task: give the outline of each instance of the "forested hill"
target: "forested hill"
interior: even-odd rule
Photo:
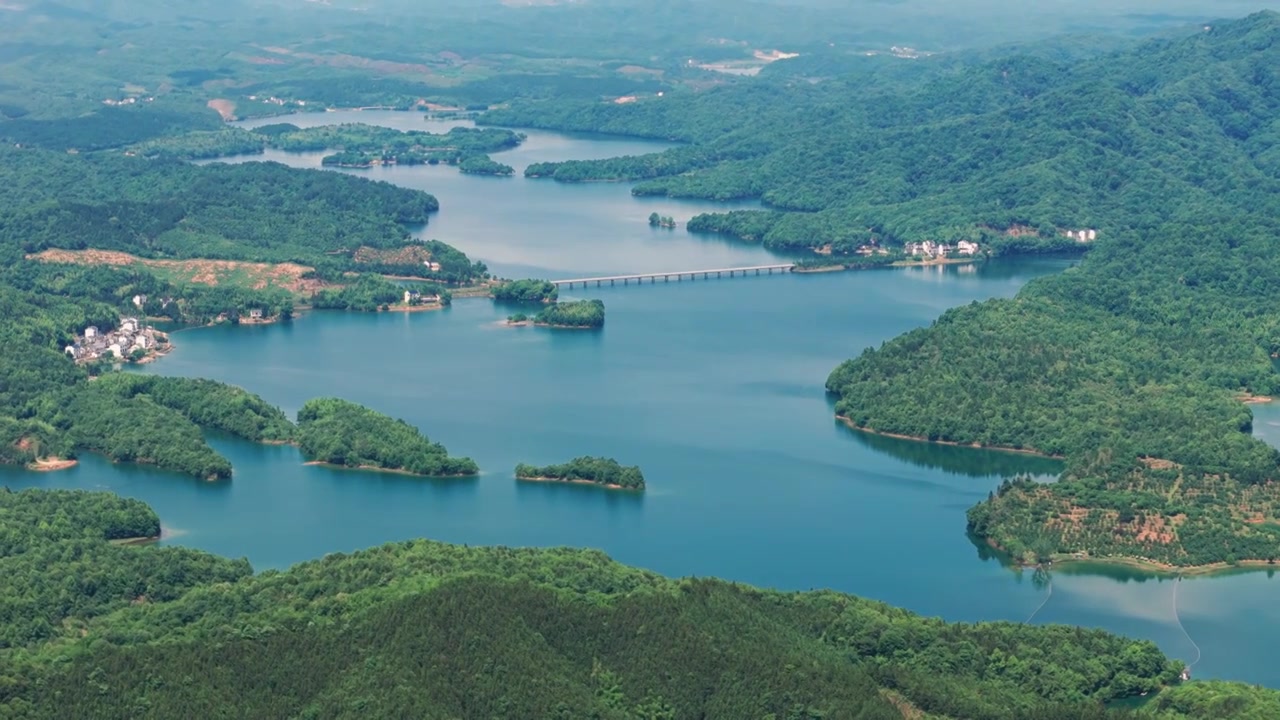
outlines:
[[[614,563],[596,550],[468,548],[418,540],[308,562],[287,570],[250,575],[248,565],[179,547],[114,547],[107,540],[155,533],[158,523],[149,507],[106,494],[0,490],[0,559],[6,615],[0,642],[0,718],[334,717],[509,718],[600,718],[604,720],[671,720],[691,717],[892,720],[914,717],[1008,720],[1124,718],[1128,713],[1104,710],[1103,700],[1163,689],[1143,717],[1217,719],[1229,707],[1240,717],[1263,717],[1277,706],[1276,692],[1223,683],[1174,684],[1182,664],[1165,658],[1154,644],[1078,628],[1000,623],[950,624],[847,595],[829,592],[775,593],[715,580],[671,580]]]
[[[1174,567],[1280,559],[1280,467],[1276,451],[1251,436],[1252,415],[1240,399],[1280,392],[1274,358],[1280,351],[1280,324],[1272,300],[1280,290],[1277,207],[1280,173],[1274,133],[1280,118],[1280,84],[1275,63],[1280,30],[1276,15],[1267,14],[1216,27],[1202,37],[1154,47],[1150,58],[1135,55],[1126,80],[1165,111],[1149,129],[1100,136],[1138,158],[1153,141],[1182,146],[1179,157],[1149,156],[1145,172],[1161,179],[1167,195],[1148,197],[1149,212],[1105,235],[1077,269],[1030,283],[1016,299],[994,301],[949,311],[930,328],[913,331],[836,368],[827,387],[842,397],[836,410],[856,426],[931,439],[1032,449],[1068,458],[1064,480],[1047,486],[1013,482],[969,513],[972,530],[1030,563],[1063,554],[1138,557]],[[1193,194],[1201,200],[1173,209],[1166,200]],[[1196,73],[1164,72],[1162,62],[1176,70],[1198,65]],[[1229,149],[1215,162],[1207,148]]]
[[[623,178],[642,180],[635,193],[717,198],[760,197],[772,208],[807,212],[747,212],[699,219],[699,226],[760,240],[773,247],[815,247],[830,243],[847,252],[868,241],[986,239],[992,243],[1029,243],[1027,232],[1055,241],[1065,229],[1097,229],[1101,237],[1115,237],[1172,220],[1225,219],[1274,206],[1280,152],[1276,148],[1274,84],[1280,61],[1280,14],[1262,13],[1241,20],[1221,23],[1180,38],[1151,41],[1080,64],[1062,64],[1030,56],[1005,57],[973,66],[896,76],[853,76],[810,84],[806,79],[755,79],[703,91],[682,90],[625,104],[525,103],[485,115],[486,122],[636,134],[682,140],[691,144],[644,157],[531,165],[528,174],[568,181]]]

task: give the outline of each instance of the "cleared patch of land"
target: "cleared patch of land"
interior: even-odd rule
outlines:
[[[207,106],[212,109],[218,112],[224,121],[230,121],[235,119],[235,110],[236,106],[234,102],[226,99],[213,99],[208,101]]]
[[[226,260],[197,259],[175,260],[141,258],[124,252],[97,250],[75,250],[49,249],[27,257],[40,262],[91,265],[142,266],[161,278],[177,285],[193,284],[240,287],[258,290],[270,288],[283,289],[296,295],[308,295],[329,285],[320,280],[304,278],[313,268],[295,263],[282,263],[276,264]]]

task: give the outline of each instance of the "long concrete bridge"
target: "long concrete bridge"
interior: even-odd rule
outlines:
[[[669,283],[673,278],[678,282],[686,279],[695,280],[700,276],[705,279],[740,276],[790,272],[795,266],[791,263],[781,264],[699,270],[688,270],[609,276],[552,280],[550,282],[560,287],[573,288],[576,284],[585,287],[592,283],[599,287],[605,284],[614,285],[621,281],[625,286],[634,280],[638,285],[647,279],[653,284],[660,278]]]

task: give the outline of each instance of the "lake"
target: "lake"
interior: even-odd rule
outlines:
[[[620,561],[672,575],[716,576],[781,589],[835,588],[956,621],[1004,620],[1082,624],[1154,640],[1171,656],[1197,662],[1193,673],[1280,686],[1280,668],[1269,662],[1280,639],[1280,608],[1269,571],[1183,580],[1176,593],[1180,626],[1174,616],[1174,583],[1111,567],[1058,568],[1048,586],[1005,566],[965,536],[965,511],[1011,473],[1056,474],[1056,462],[1026,456],[865,436],[836,423],[822,384],[837,363],[969,301],[1013,295],[1030,279],[1067,268],[1069,260],[1039,258],[971,266],[743,278],[567,291],[569,298],[601,298],[607,306],[607,327],[598,333],[501,326],[510,309],[468,298],[441,312],[376,314],[312,313],[282,325],[206,328],[175,333],[176,352],[143,371],[220,379],[255,391],[292,414],[310,397],[338,395],[410,421],[456,454],[473,456],[484,471],[479,479],[440,481],[304,466],[296,449],[211,439],[236,467],[233,481],[215,485],[89,456],[73,470],[45,475],[0,469],[0,481],[10,486],[109,489],[151,503],[165,521],[165,541],[248,559],[260,570],[418,536],[456,543],[599,547]],[[443,206],[422,235],[448,241],[505,276],[556,277],[762,264],[777,257],[757,247],[647,226],[651,211],[681,220],[723,204],[631,198],[627,184],[560,185],[546,180],[465,176],[452,168],[416,166],[350,172],[434,192]],[[511,474],[516,463],[554,464],[582,454],[605,455],[643,468],[650,489],[641,497],[587,487],[516,483]],[[531,131],[524,146],[494,157],[519,169],[529,162],[650,152],[662,144]],[[287,121],[311,124],[358,120],[407,128],[444,129],[415,114],[365,111],[296,116]],[[1280,409],[1257,405],[1259,435],[1280,442]],[[320,154],[266,156],[298,166],[318,166]]]

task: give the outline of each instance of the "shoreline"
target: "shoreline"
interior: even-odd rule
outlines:
[[[430,311],[441,310],[445,308],[444,304],[436,303],[413,306],[399,305],[392,305],[387,308],[386,312],[395,312],[410,313]]]
[[[144,536],[128,538],[121,538],[107,541],[112,545],[121,546],[138,546],[150,544],[161,540],[162,535]]]
[[[26,469],[35,472],[54,472],[71,468],[78,465],[78,460],[71,459],[51,458],[39,458],[34,461],[25,465]]]
[[[432,479],[461,479],[478,477],[478,473],[465,475],[426,475],[402,469],[386,468],[366,465],[360,466],[353,466],[341,465],[324,461],[314,460],[303,462],[304,466],[326,467],[339,470],[366,471],[400,475],[412,477]]]
[[[1253,559],[1241,560],[1233,564],[1223,561],[1199,565],[1179,566],[1135,556],[1092,556],[1085,553],[1055,553],[1049,557],[1049,566],[1087,565],[1091,564],[1129,568],[1146,572],[1159,577],[1209,577],[1234,571],[1248,572],[1278,567],[1277,563],[1269,560]],[[988,546],[1012,559],[1013,555],[991,537],[981,538]],[[1039,566],[1013,561],[1011,565],[1020,569],[1029,569]]]
[[[544,323],[540,323],[530,320],[513,322],[509,321],[501,321],[501,325],[505,327],[540,327],[556,329],[581,330],[594,330],[603,329],[603,326],[587,326]]]
[[[940,258],[928,260],[898,260],[887,263],[866,264],[855,261],[805,267],[797,264],[790,270],[794,274],[809,274],[835,272],[872,270],[896,268],[975,264],[982,259],[977,257],[966,257],[962,258]]]
[[[556,483],[582,485],[588,485],[609,490],[629,492],[643,492],[644,488],[629,488],[621,485],[610,483],[601,483],[590,480],[578,478],[558,478],[542,476],[535,477],[518,475],[514,478],[520,482]]]
[[[1200,565],[1178,566],[1133,556],[1114,556],[1100,557],[1069,555],[1056,555],[1051,557],[1053,565],[1087,564],[1091,563],[1124,567],[1145,571],[1160,576],[1210,577],[1219,574],[1224,574],[1234,571],[1254,571],[1277,567],[1276,563],[1266,560],[1251,559],[1241,560],[1234,564],[1225,561]]]
[[[887,432],[859,426],[846,416],[836,415],[836,419],[855,431],[879,436],[925,443],[958,447],[1028,455],[1056,460],[1065,460],[1064,456],[1050,454],[1033,449],[993,445],[987,445],[979,443],[966,443],[944,440],[932,440],[926,437],[909,435]]]

